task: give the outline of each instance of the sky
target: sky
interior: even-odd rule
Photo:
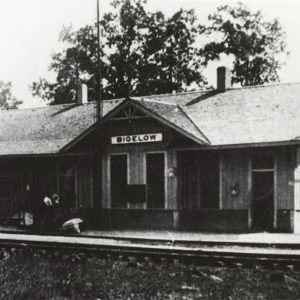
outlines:
[[[21,108],[45,106],[46,102],[32,96],[29,87],[31,83],[41,77],[51,80],[55,80],[55,74],[48,70],[51,59],[51,52],[62,50],[63,44],[59,42],[59,34],[64,25],[67,26],[72,25],[75,30],[85,25],[94,23],[96,19],[96,0],[0,0],[0,80],[12,82],[13,86],[12,92],[18,99],[23,101]],[[299,14],[300,2],[296,0],[263,0],[257,1],[249,0],[243,2],[254,10],[261,10],[268,20],[278,18],[287,33],[287,43],[290,54],[286,64],[280,72],[281,82],[300,82],[300,19]],[[148,0],[147,7],[150,11],[160,10],[169,16],[180,8],[189,9],[194,8],[200,24],[207,24],[207,16],[215,11],[217,6],[221,4],[235,4],[237,1],[187,0]],[[229,68],[231,63],[227,60],[211,63],[204,73],[211,85],[215,85],[216,77],[216,67],[220,65],[227,65]],[[101,14],[110,10],[110,0],[100,0],[100,8]]]

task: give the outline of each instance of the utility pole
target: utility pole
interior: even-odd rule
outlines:
[[[97,19],[96,23],[97,29],[97,51],[96,55],[97,59],[96,68],[97,68],[96,75],[96,108],[97,106],[96,113],[96,117],[99,127],[101,126],[101,121],[103,114],[103,105],[101,97],[101,62],[100,55],[101,43],[100,22],[100,11],[99,0],[97,0]]]

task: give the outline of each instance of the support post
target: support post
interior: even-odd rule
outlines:
[[[294,172],[294,233],[300,233],[300,146],[297,146],[296,151],[296,162]]]

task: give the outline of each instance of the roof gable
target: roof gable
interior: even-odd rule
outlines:
[[[163,124],[173,129],[186,137],[191,139],[196,142],[202,145],[209,144],[208,140],[183,110],[180,106],[175,104],[169,103],[156,102],[149,100],[141,100],[138,98],[129,98],[116,107],[106,115],[103,117],[103,123],[112,118],[120,116],[120,113],[130,107],[137,110],[140,114],[142,113],[149,117],[153,118],[157,120]]]

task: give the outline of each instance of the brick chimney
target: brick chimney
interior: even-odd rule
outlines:
[[[88,89],[86,84],[80,84],[82,83],[78,84],[77,96],[77,100],[78,104],[83,104],[88,103]]]
[[[229,68],[222,66],[217,68],[217,91],[220,92],[224,92],[229,88],[231,87],[231,71]]]

